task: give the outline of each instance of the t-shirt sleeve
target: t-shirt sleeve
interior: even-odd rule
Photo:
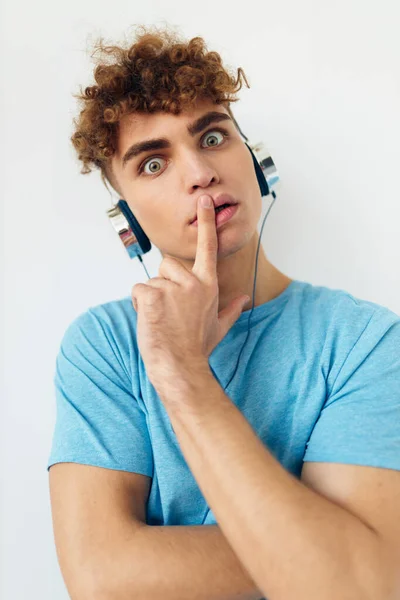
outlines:
[[[373,313],[368,323],[352,346],[335,379],[310,436],[303,461],[333,462],[396,469],[400,471],[400,317],[382,306]]]
[[[130,369],[133,363],[121,351],[113,336],[112,329],[103,322],[90,309],[74,320],[67,329],[63,337],[56,360],[54,379],[56,402],[56,419],[51,450],[46,469],[59,462],[72,462],[125,471],[135,472],[149,476],[153,476],[153,462],[152,449],[146,421],[146,414],[133,394]]]

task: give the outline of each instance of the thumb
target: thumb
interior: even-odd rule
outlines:
[[[245,305],[250,301],[250,297],[247,295],[244,296],[242,295],[232,301],[229,305],[219,312],[218,317],[221,327],[224,332],[224,336],[226,334],[238,319]]]

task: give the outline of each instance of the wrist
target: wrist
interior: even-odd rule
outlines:
[[[190,403],[192,399],[198,402],[199,397],[208,396],[208,391],[218,384],[210,368],[208,360],[202,360],[195,361],[193,360],[182,362],[178,365],[164,365],[157,373],[151,380],[156,390],[166,407],[172,403],[175,405]]]

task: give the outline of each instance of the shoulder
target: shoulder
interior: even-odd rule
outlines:
[[[378,335],[384,334],[386,330],[394,325],[400,325],[400,316],[386,306],[358,297],[343,289],[316,285],[306,282],[300,282],[300,287],[298,285],[296,298],[300,312],[305,316],[312,317],[319,326],[324,322],[326,334],[333,331],[344,339],[354,340],[354,336],[361,335],[366,329],[370,332],[375,331]]]
[[[313,352],[317,352],[323,373],[331,385],[344,366],[354,370],[370,355],[370,360],[377,366],[387,353],[395,351],[399,355],[400,339],[400,316],[385,306],[360,298],[345,290],[314,285],[302,281],[297,288],[294,297],[295,309],[299,314],[300,329],[304,338]],[[342,374],[347,373],[347,368]]]
[[[327,314],[339,311],[349,315],[363,315],[367,318],[377,311],[382,314],[386,312],[396,319],[400,319],[400,316],[386,306],[359,297],[344,289],[312,284],[304,281],[299,281],[296,289],[298,301],[305,307],[311,307]]]
[[[59,365],[63,364],[67,361],[86,368],[88,364],[100,366],[104,369],[112,368],[111,365],[120,364],[123,372],[130,373],[132,369],[132,365],[137,363],[139,355],[136,334],[136,326],[137,320],[130,296],[91,306],[80,313],[69,322],[62,336],[57,357]]]
[[[136,327],[136,313],[133,307],[130,296],[91,306],[80,313],[71,320],[64,331],[63,338],[63,343],[73,342],[86,336],[93,340],[101,341],[114,340],[118,342],[122,342],[127,339],[127,334],[135,335]]]

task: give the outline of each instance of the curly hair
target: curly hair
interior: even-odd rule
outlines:
[[[232,117],[229,104],[238,100],[234,95],[241,89],[243,78],[248,88],[250,87],[242,69],[238,67],[236,80],[231,71],[223,66],[220,55],[216,51],[209,52],[203,38],[195,37],[186,42],[168,28],[146,27],[141,24],[133,44],[118,45],[106,45],[101,36],[95,43],[91,58],[98,61],[94,71],[95,84],[80,90],[80,94],[72,94],[80,101],[81,109],[78,119],[73,119],[75,130],[70,139],[82,164],[81,174],[90,173],[93,166],[100,170],[103,183],[107,188],[106,179],[116,189],[116,184],[111,167],[111,159],[117,147],[118,123],[123,116],[134,112],[151,113],[158,111],[176,114],[192,106],[199,99],[209,99],[218,104],[224,104]]]

